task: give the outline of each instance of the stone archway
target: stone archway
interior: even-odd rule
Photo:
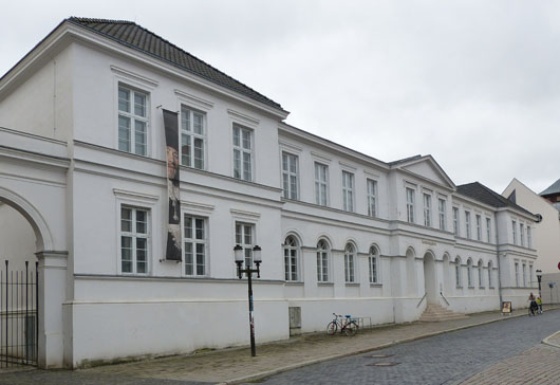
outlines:
[[[423,261],[424,281],[426,297],[428,304],[435,303],[439,303],[438,298],[438,293],[437,286],[438,288],[434,256],[428,251],[424,256]]]

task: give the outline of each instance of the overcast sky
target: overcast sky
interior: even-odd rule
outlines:
[[[477,181],[501,193],[512,179],[516,178],[538,193],[560,178],[560,2],[500,0],[429,1],[323,0],[98,0],[68,1],[20,0],[3,7],[0,20],[0,73],[4,74],[65,18],[74,16],[134,21],[277,102],[290,112],[287,123],[387,162],[419,154],[432,155],[456,185]]]

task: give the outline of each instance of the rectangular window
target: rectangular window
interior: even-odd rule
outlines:
[[[453,227],[454,233],[457,237],[458,236],[460,235],[459,228],[459,210],[457,207],[453,207],[452,212],[453,210]]]
[[[523,283],[523,287],[527,287],[527,276],[526,265],[524,262],[522,265],[522,273]]]
[[[446,225],[446,200],[440,198],[438,201],[438,209],[439,225],[439,229],[443,231],[445,231],[447,226]]]
[[[514,219],[512,222],[512,236],[513,240],[512,240],[514,245],[517,244],[517,223]]]
[[[520,278],[519,263],[516,261],[514,265],[515,269],[515,273],[516,287],[519,287],[520,285]]]
[[[525,233],[524,224],[520,223],[520,244],[522,247],[525,246]]]
[[[486,218],[486,226],[487,242],[491,243],[491,236],[492,232],[491,231],[491,218]]]
[[[476,217],[476,232],[477,240],[480,241],[482,240],[482,225],[481,216],[477,214]]]
[[[377,181],[369,179],[367,181],[367,197],[368,211],[368,215],[372,217],[376,217],[377,215],[377,207],[376,209],[377,201]]]
[[[203,276],[208,275],[206,271],[207,246],[207,220],[204,218],[188,215],[184,215],[184,250],[185,272],[186,276]]]
[[[253,181],[253,132],[249,129],[234,124],[233,129],[233,140],[234,178],[246,181]]]
[[[240,222],[236,222],[235,227],[235,239],[236,245],[242,246],[244,255],[245,262],[245,266],[253,266],[253,248],[255,245],[255,236],[254,234],[255,230],[255,226],[252,224],[244,223]]]
[[[469,211],[465,211],[465,219],[466,233],[466,237],[467,239],[471,239],[471,226],[470,213]]]
[[[182,106],[181,111],[181,152],[180,156],[182,165],[199,169],[205,169],[205,151],[206,135],[205,122],[206,118],[204,113],[199,112],[186,107],[187,106]]]
[[[369,276],[369,282],[372,283],[376,283],[378,282],[377,263],[377,256],[375,253],[371,252],[368,258]]]
[[[119,85],[118,94],[118,150],[125,151],[140,155],[147,155],[148,139],[148,94],[146,93],[134,90],[123,85]]]
[[[346,171],[342,171],[342,183],[343,205],[343,209],[346,211],[354,211],[354,175],[351,173]]]
[[[414,223],[414,219],[415,191],[411,188],[406,188],[407,209],[407,221],[410,223]]]
[[[299,178],[298,173],[298,157],[295,155],[283,152],[282,155],[282,166],[283,188],[283,197],[287,199],[298,200],[298,192],[299,188],[298,183]]]
[[[432,217],[431,208],[431,195],[427,194],[423,194],[424,202],[424,225],[427,227],[431,227],[431,215]]]
[[[527,226],[527,246],[528,248],[532,248],[532,230],[530,226]]]
[[[316,204],[326,206],[328,203],[328,166],[319,163],[315,163],[315,188]]]
[[[121,206],[121,224],[120,228],[121,250],[121,272],[133,274],[148,274],[148,257],[149,229],[149,210],[127,206]]]

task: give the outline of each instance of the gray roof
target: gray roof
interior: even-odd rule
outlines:
[[[560,179],[554,183],[538,195],[543,196],[560,194]]]
[[[478,182],[475,182],[457,186],[457,192],[461,194],[469,197],[484,204],[497,208],[510,207],[521,211],[530,215],[534,215],[534,214],[485,186]]]
[[[74,24],[112,40],[118,43],[175,66],[183,70],[198,76],[225,88],[236,92],[273,108],[282,110],[281,105],[252,89],[178,47],[157,35],[131,21],[94,19],[88,18],[69,17],[66,21]]]

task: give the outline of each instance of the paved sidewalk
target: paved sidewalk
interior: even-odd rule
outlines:
[[[257,357],[251,357],[249,348],[228,349],[186,356],[152,360],[142,362],[88,369],[97,373],[120,375],[131,375],[142,378],[156,378],[160,379],[229,384],[246,382],[284,371],[343,356],[384,348],[398,343],[487,323],[503,321],[509,317],[523,316],[527,314],[523,309],[510,316],[504,316],[499,312],[488,312],[471,315],[467,318],[442,322],[423,323],[417,322],[411,324],[386,326],[360,330],[357,336],[349,337],[342,335],[329,336],[325,333],[309,334],[293,338],[285,342],[261,345],[257,345]],[[547,343],[560,345],[560,334],[558,333],[549,339]]]
[[[341,335],[329,336],[325,333],[309,334],[291,338],[287,341],[260,345],[257,337],[257,357],[251,357],[249,348],[234,348],[138,362],[71,371],[29,370],[24,373],[12,373],[0,371],[0,385],[9,384],[75,385],[111,385],[115,384],[157,385],[241,384],[284,371],[335,358],[383,348],[407,341],[493,322],[499,322],[516,316],[527,316],[526,311],[520,310],[509,316],[504,316],[499,312],[490,312],[474,314],[462,319],[442,322],[422,323],[418,322],[402,325],[391,325],[360,330],[354,338]],[[511,382],[529,376],[527,369],[531,362],[553,362],[560,372],[560,332],[549,337],[540,345],[528,351],[529,361],[524,356],[514,357],[491,367],[466,381],[463,385],[532,383],[545,384],[558,384],[558,382],[548,382],[546,378],[540,382]],[[524,377],[515,371],[514,376],[509,375],[513,366],[519,372],[525,372]],[[560,373],[550,381],[558,381]]]

